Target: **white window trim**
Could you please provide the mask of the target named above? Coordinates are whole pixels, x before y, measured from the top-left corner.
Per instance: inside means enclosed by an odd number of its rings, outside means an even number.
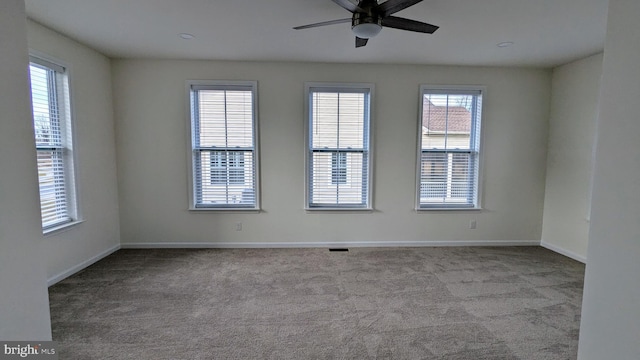
[[[306,212],[370,212],[374,211],[373,199],[374,185],[373,177],[374,159],[374,129],[375,109],[373,105],[375,102],[375,85],[372,83],[346,83],[324,82],[304,82],[304,130],[305,162],[304,170],[305,174],[305,192],[303,208]],[[369,92],[369,122],[368,127],[369,131],[368,138],[368,169],[367,173],[368,181],[367,205],[362,207],[348,206],[333,206],[311,207],[309,205],[310,196],[309,189],[310,180],[309,173],[310,164],[311,160],[309,156],[310,128],[311,108],[309,105],[309,97],[311,88],[323,88],[324,90],[337,92],[352,89],[367,89]]]
[[[485,121],[484,116],[484,100],[486,97],[486,86],[480,85],[421,85],[419,91],[419,108],[417,126],[416,167],[415,188],[415,203],[414,208],[416,212],[453,211],[459,212],[464,211],[478,212],[482,210],[483,166],[483,157],[484,153],[483,148],[484,144],[483,137],[483,130]],[[455,205],[445,206],[436,206],[420,207],[421,161],[422,151],[421,147],[422,143],[423,101],[423,93],[430,90],[442,90],[455,94],[456,92],[463,93],[471,91],[479,91],[483,99],[483,105],[480,110],[480,126],[477,131],[480,131],[478,151],[478,169],[475,207],[456,207]]]
[[[257,213],[261,212],[260,177],[260,152],[259,137],[258,85],[258,81],[218,80],[186,80],[186,87],[185,108],[187,128],[186,134],[188,173],[188,211],[203,212]],[[196,207],[194,183],[196,169],[193,162],[192,135],[191,92],[193,86],[248,86],[252,87],[253,117],[254,151],[255,181],[255,207]]]
[[[49,227],[43,228],[43,235],[50,236],[64,232],[86,221],[83,216],[81,197],[81,185],[78,180],[78,172],[77,168],[78,160],[78,146],[76,125],[74,93],[72,82],[73,76],[73,69],[72,65],[63,60],[57,58],[42,52],[38,50],[29,48],[29,63],[33,62],[37,62],[43,65],[48,66],[58,71],[62,69],[66,77],[68,109],[67,119],[66,119],[72,139],[70,145],[72,151],[70,157],[71,163],[66,170],[66,174],[69,188],[68,200],[71,210],[70,212],[72,220],[68,222]],[[31,104],[31,88],[29,94],[29,100]]]

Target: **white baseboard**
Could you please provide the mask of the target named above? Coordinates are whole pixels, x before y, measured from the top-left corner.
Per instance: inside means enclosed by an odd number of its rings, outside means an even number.
[[[492,241],[478,240],[480,241],[408,241],[370,242],[236,242],[164,242],[142,243],[125,243],[121,244],[121,249],[141,249],[164,248],[330,248],[334,247],[338,248],[355,247],[443,247],[458,246],[462,247],[467,246],[540,246],[540,241],[536,240]]]
[[[546,242],[541,240],[540,245],[540,246],[575,260],[586,264],[587,260],[585,256],[580,255],[573,252],[557,246]]]
[[[47,280],[47,287],[51,286],[80,271],[102,259],[113,253],[121,248],[121,245],[117,245],[100,253],[94,256],[89,259],[78,264],[52,277]]]

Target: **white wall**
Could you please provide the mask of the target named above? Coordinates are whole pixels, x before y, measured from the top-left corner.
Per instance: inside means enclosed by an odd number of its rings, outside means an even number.
[[[607,33],[605,44],[596,151],[591,221],[579,344],[579,359],[640,359],[640,116],[638,110],[638,102],[640,98],[640,73],[637,68],[640,63],[640,27],[637,20],[640,15],[640,3],[636,0],[609,0]]]
[[[270,63],[197,61],[113,60],[112,64],[116,126],[121,232],[122,243],[179,242],[303,242],[507,240],[539,241],[541,235],[551,71],[530,69],[298,63]],[[185,83],[189,79],[257,80],[259,89],[259,116],[260,126],[263,212],[258,214],[234,213],[189,212],[187,179],[188,163],[187,109]],[[373,194],[375,213],[304,213],[304,132],[303,93],[305,81],[352,82],[373,82],[376,86],[374,105],[374,175]],[[414,209],[417,128],[420,84],[467,84],[488,86],[484,102],[484,128],[483,211],[415,213]],[[470,219],[477,219],[478,229],[468,229]],[[243,231],[235,231],[237,221],[243,223]]]
[[[69,66],[73,120],[75,127],[75,139],[76,165],[80,211],[84,222],[68,230],[45,237],[45,249],[47,256],[47,272],[50,282],[57,281],[118,247],[120,242],[119,227],[113,110],[113,104],[111,88],[111,63],[108,58],[93,50],[34,22],[28,21],[27,33],[29,49],[35,50],[62,61]]]
[[[595,141],[595,124],[597,116],[598,99],[602,69],[602,54],[598,54],[555,68],[552,75],[551,100],[545,194],[542,239],[542,245],[583,261],[586,259],[588,236],[593,149]]]
[[[0,174],[0,340],[51,340],[51,334],[45,268],[46,261],[41,232],[36,165],[33,125],[31,114],[27,66],[28,61],[24,4],[22,0],[2,0],[0,6],[0,100]]]

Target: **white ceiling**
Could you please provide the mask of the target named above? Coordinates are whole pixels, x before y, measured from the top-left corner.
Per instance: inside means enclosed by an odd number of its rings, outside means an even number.
[[[292,30],[293,26],[350,17],[350,13],[328,0],[25,0],[28,16],[38,22],[90,46],[111,57],[122,58],[153,58],[344,62],[522,66],[551,67],[601,51],[604,45],[608,0],[426,0],[394,15],[438,25],[441,29],[430,35],[385,28],[363,48],[354,48],[354,38],[348,23],[303,30]],[[192,33],[196,38],[189,40],[179,39],[178,33]],[[496,44],[507,41],[514,42],[514,46],[499,48]]]

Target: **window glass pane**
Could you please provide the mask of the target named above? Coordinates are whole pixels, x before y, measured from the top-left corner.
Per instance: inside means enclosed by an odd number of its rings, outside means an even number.
[[[40,198],[42,221],[44,227],[50,226],[60,222],[69,219],[66,201],[67,197],[65,185],[65,176],[62,150],[55,150],[51,151],[41,150],[37,150],[37,161]]]
[[[420,194],[421,202],[427,202],[446,197],[447,165],[447,154],[441,153],[422,153],[422,168]]]
[[[332,155],[332,169],[331,167],[332,175],[332,184],[345,184],[347,180],[347,154],[343,153],[333,152]]]
[[[253,164],[253,151],[239,152],[202,151],[197,158],[199,161],[199,166],[202,170],[201,175],[201,179],[196,184],[196,191],[200,196],[198,203],[212,205],[220,205],[239,204],[246,205],[255,203],[254,187],[252,178]]]
[[[338,148],[338,116],[339,112],[338,101],[339,93],[334,93],[314,92],[312,96],[312,142],[311,146],[314,148],[329,148],[333,149]]]
[[[227,147],[253,147],[253,112],[252,91],[227,91],[226,94],[227,101],[226,105],[227,119]]]
[[[365,94],[361,93],[332,93],[314,92],[312,102],[312,116],[313,148],[347,149],[352,148],[363,148],[364,134],[364,125],[365,109],[364,98]]]
[[[251,91],[207,90],[200,90],[199,92],[199,146],[204,147],[252,147],[253,141],[253,104]]]
[[[198,135],[200,147],[211,147],[213,146],[225,148],[227,144],[225,101],[225,91],[211,90],[202,90],[198,92],[199,100],[199,128],[200,132]]]
[[[360,93],[341,93],[339,98],[340,100],[338,105],[340,113],[339,122],[339,129],[338,148],[343,149],[358,149],[363,148],[364,136],[364,127],[365,123],[364,118],[365,105],[364,100],[364,94]]]
[[[62,141],[58,105],[56,97],[55,74],[54,70],[45,69],[34,65],[30,65],[31,79],[31,89],[33,116],[36,141],[36,145],[41,146],[53,146],[62,147]]]
[[[244,185],[245,181],[245,153],[241,152],[227,152],[227,160],[229,175],[229,184],[235,184]]]
[[[472,114],[474,110],[474,101],[472,95],[459,95],[425,94],[423,98],[422,138],[422,149],[469,149],[471,145],[470,139],[471,134]]]
[[[211,185],[220,184],[226,184],[227,179],[226,172],[226,157],[224,152],[218,151],[214,151],[208,153],[210,157]]]
[[[332,204],[337,202],[337,198],[338,186],[332,182],[332,176],[331,161],[332,153],[324,152],[314,152],[312,160],[312,193],[311,195],[313,203],[326,204]]]
[[[333,162],[335,153],[317,152],[313,154],[312,181],[312,192],[311,196],[313,203],[322,204],[349,205],[360,205],[367,200],[362,197],[366,195],[367,185],[365,181],[366,177],[366,157],[361,153],[340,153],[335,158],[339,160],[336,168]],[[341,171],[339,161],[344,161],[345,167]]]

